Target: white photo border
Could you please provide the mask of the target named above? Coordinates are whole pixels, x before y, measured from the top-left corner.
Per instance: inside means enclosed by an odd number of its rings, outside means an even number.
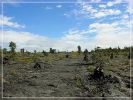
[[[131,58],[129,62],[130,62],[130,96],[128,97],[4,97],[3,94],[3,49],[2,51],[2,55],[1,53],[2,59],[2,64],[1,71],[2,69],[1,73],[2,75],[1,80],[2,78],[1,85],[1,89],[2,87],[1,92],[2,98],[5,99],[3,98],[10,99],[17,99],[15,98],[20,99],[51,99],[49,98],[54,99],[59,99],[57,98],[62,99],[60,98],[64,99],[62,98],[66,99],[64,98],[71,99],[82,99],[80,98],[86,99],[88,98],[93,99],[100,98],[98,99],[106,98],[110,98],[108,99],[115,98],[128,99],[132,99],[132,87],[131,89],[132,83],[132,78],[131,80],[132,73],[131,68],[132,64],[131,63]],[[57,2],[59,1],[55,2],[57,1],[53,2],[54,1],[48,2],[21,2],[17,1],[19,2],[1,2],[1,6],[2,20],[2,28],[1,26],[2,30],[2,42],[1,46],[2,44],[2,50],[3,48],[3,23],[4,9],[4,4],[27,4],[25,3],[29,4],[33,4],[48,3],[52,3],[50,4],[57,3],[61,3],[59,4],[68,3],[85,3],[94,4],[98,4],[102,3],[103,5],[103,3],[107,4],[107,2],[99,2],[101,3],[95,2],[89,2],[85,1],[81,2],[75,2],[77,1],[73,2]],[[131,20],[131,16],[129,16],[129,21],[130,31],[129,29],[130,33],[130,57],[131,55],[132,51],[131,53],[132,39],[132,34],[131,36],[132,32],[132,28],[131,23],[132,25]],[[129,1],[129,7],[131,11],[131,6]],[[128,2],[122,2],[120,3],[124,3],[128,4]],[[129,15],[131,15],[130,12]]]

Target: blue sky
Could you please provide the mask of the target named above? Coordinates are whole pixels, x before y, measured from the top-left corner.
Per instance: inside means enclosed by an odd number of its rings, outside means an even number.
[[[23,29],[23,31],[28,31],[42,35],[44,35],[50,37],[57,37],[62,36],[63,32],[74,26],[76,26],[77,22],[74,18],[68,18],[63,15],[66,12],[73,9],[72,8],[73,4],[67,5],[69,4],[62,4],[63,7],[61,9],[55,6],[59,6],[59,4],[51,4],[45,3],[47,4],[22,4],[14,7],[11,5],[5,5],[4,10],[4,14],[8,16],[15,16],[14,21],[18,21],[16,22],[24,24],[26,25],[26,28]]]
[[[79,0],[78,1],[74,0],[76,1],[72,3],[55,3],[57,2],[51,3],[19,3],[15,4],[5,3],[4,6],[3,15],[4,37],[3,39],[4,47],[8,47],[8,42],[12,40],[16,42],[18,47],[17,49],[24,48],[28,50],[35,50],[33,49],[41,50],[45,49],[47,50],[51,47],[55,48],[59,50],[76,50],[77,46],[77,45],[81,45],[84,49],[86,48],[90,50],[97,46],[101,46],[103,48],[110,47],[114,47],[121,46],[119,47],[129,46],[130,44],[129,17],[130,17],[129,13],[128,2],[122,3],[123,1],[122,0],[114,1],[104,0],[106,1],[97,0],[98,3],[93,2],[93,0],[91,0],[91,3],[81,2],[83,3],[78,3]],[[8,0],[8,2],[10,1],[14,1],[12,0]]]

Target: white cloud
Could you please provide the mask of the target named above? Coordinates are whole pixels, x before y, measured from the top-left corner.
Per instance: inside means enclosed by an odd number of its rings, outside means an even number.
[[[94,23],[90,25],[89,25],[88,29],[84,30],[75,29],[67,30],[69,31],[65,32],[65,35],[57,39],[49,38],[41,35],[37,35],[29,32],[11,31],[13,30],[8,31],[4,31],[4,40],[3,42],[6,47],[10,41],[13,41],[17,43],[17,45],[18,49],[22,48],[26,48],[27,50],[31,50],[33,51],[35,49],[39,51],[45,50],[49,50],[50,47],[57,49],[63,50],[77,50],[77,45],[81,45],[81,46],[84,50],[85,48],[90,49],[88,50],[94,49],[95,46],[100,46],[104,48],[107,47],[117,47],[118,45],[121,47],[125,46],[129,46],[130,41],[129,40],[129,33],[128,26],[127,15],[123,15],[123,19],[124,17],[125,19],[110,23]],[[84,14],[88,17],[95,18],[99,18],[104,17],[110,15],[118,15],[122,12],[120,10],[114,9],[99,9],[99,10],[90,5],[82,4],[82,8],[81,11],[77,10],[75,10],[75,15]],[[11,21],[12,19],[12,17],[5,17],[4,21],[5,19],[4,25],[12,27],[20,27],[18,23]],[[68,14],[64,13],[64,16],[69,16]],[[93,35],[93,33],[95,33],[97,34],[92,37],[91,35]],[[1,31],[0,33],[0,37],[2,35]],[[50,9],[52,8],[47,8]]]
[[[93,42],[97,45],[103,47],[103,48],[111,46],[111,47],[115,47],[120,46],[120,47],[129,46],[131,41],[130,40],[129,24],[130,23],[126,20],[119,20],[121,21],[117,21],[112,23],[94,23],[89,26],[90,30],[96,30],[97,35],[96,36],[93,40],[94,40]],[[123,27],[121,26],[124,25]]]
[[[114,4],[119,4],[123,2],[123,0],[113,0],[115,1],[110,1],[107,3],[107,7],[108,5],[110,7],[116,5]]]
[[[123,20],[116,21],[111,23],[94,23],[90,24],[88,28],[86,30],[72,29],[71,29],[64,33],[64,36],[61,37],[57,39],[51,38],[46,37],[41,35],[37,35],[29,32],[11,31],[4,31],[4,42],[3,40],[4,46],[8,46],[8,44],[11,40],[12,41],[16,42],[17,46],[18,49],[23,48],[32,51],[36,49],[37,51],[48,50],[49,50],[50,47],[60,50],[77,50],[77,45],[81,45],[82,49],[88,48],[86,49],[90,50],[93,49],[97,46],[99,46],[103,48],[110,47],[110,46],[113,47],[121,46],[119,47],[129,46],[130,42],[129,23],[128,21],[123,19]],[[92,36],[90,36],[94,34],[92,33],[96,33],[96,35]],[[2,35],[1,31],[0,33],[0,37]]]
[[[3,23],[3,26],[6,26],[14,28],[25,28],[25,25],[21,25],[16,22],[14,22],[12,21],[13,17],[9,17],[0,15],[0,25],[2,26]]]
[[[67,17],[70,17],[71,15],[67,13],[62,14]]]
[[[89,2],[94,2],[97,3],[102,1],[100,0],[92,0]]]
[[[51,7],[47,6],[43,9],[50,10],[54,8]]]
[[[128,3],[130,5],[131,4],[132,6],[133,2],[132,0],[115,0],[107,2],[107,6],[111,7],[112,6],[116,5],[117,4],[124,3]]]
[[[113,23],[93,23],[89,25],[88,29],[84,30],[69,30],[68,32],[63,39],[64,40],[70,43],[71,44],[75,44],[74,46],[79,44],[80,45],[81,45],[84,50],[86,48],[90,50],[93,49],[95,48],[93,47],[99,46],[103,48],[112,47],[118,47],[118,46],[122,47],[126,46],[130,46],[130,37],[129,26],[130,28],[128,20],[126,20],[122,19],[122,20],[111,22]],[[96,33],[95,35],[93,34]],[[94,36],[91,36],[92,35]]]
[[[133,6],[128,6],[127,9],[126,13],[127,11],[129,14],[133,14]]]
[[[55,7],[60,8],[62,7],[62,5],[58,5]]]
[[[124,14],[122,17],[122,18],[127,19],[129,18],[129,15],[128,14]]]
[[[60,39],[55,39],[49,38],[41,35],[37,35],[29,32],[11,31],[11,30],[9,31],[3,31],[3,41],[4,42],[0,41],[0,44],[4,43],[4,47],[8,47],[10,41],[12,41],[16,43],[17,45],[17,50],[21,50],[19,49],[24,48],[27,50],[32,51],[36,50],[39,51],[46,50],[48,51],[50,47],[60,50],[64,51],[65,50],[77,50],[77,45],[81,44],[83,40],[81,39],[84,39],[83,34],[85,34],[85,32],[79,33],[82,31],[72,30],[68,31],[64,36],[59,38]],[[2,32],[0,32],[0,37],[2,37]]]
[[[103,4],[99,4],[99,7],[102,8],[106,8],[107,6]]]
[[[91,5],[82,4],[82,10],[88,12],[89,13],[93,13],[97,12],[96,8],[95,10]]]
[[[87,30],[81,30],[75,29],[71,29],[69,30],[68,30],[63,38],[64,40],[71,41],[76,41],[74,42],[85,39],[85,34],[89,33],[89,31]]]
[[[75,17],[79,17],[82,18],[80,17],[93,18],[100,18],[105,17],[111,15],[117,15],[121,14],[121,11],[119,9],[113,8],[114,9],[108,8],[107,10],[106,5],[102,4],[99,5],[100,8],[96,7],[92,6],[94,5],[88,4],[87,4],[83,2],[84,3],[81,3],[77,6],[79,6],[79,9],[75,9],[72,11],[73,15],[77,16]]]
[[[118,15],[122,12],[120,10],[108,9],[109,10],[106,9],[104,10],[102,10],[97,13],[96,13],[91,17],[94,18],[99,18],[104,17],[110,15]]]
[[[113,2],[109,2],[108,1],[107,6],[109,6],[109,7],[114,5],[114,3]]]
[[[37,49],[42,49],[43,46],[45,49],[45,45],[47,48],[47,38],[43,36],[37,35],[29,32],[25,32],[15,31],[9,30],[11,31],[3,31],[3,42],[1,44],[3,43],[5,46],[8,46],[8,44],[10,41],[14,41],[17,45],[17,47],[18,49],[23,48],[30,48],[30,50],[33,50],[39,48]],[[2,32],[0,32],[0,36],[2,37]],[[43,44],[44,43],[46,44]]]
[[[83,0],[79,0],[81,3],[74,4],[78,7],[78,9],[74,9],[69,12],[65,12],[64,16],[69,17],[74,16],[78,19],[83,18],[88,18],[86,19],[90,18],[88,19],[94,18],[92,19],[97,18],[109,17],[111,19],[116,18],[117,16],[117,18],[121,16],[121,14],[125,11],[123,11],[119,8],[122,2],[128,2],[125,0],[116,0],[105,3],[100,3],[96,5],[91,4],[83,2],[81,2]],[[112,6],[116,4],[120,4],[118,5],[119,7],[112,7],[114,8],[107,7],[109,6],[107,5]],[[133,9],[128,7],[127,12],[131,12],[129,13],[133,12],[132,10]],[[113,18],[112,16],[113,14]]]

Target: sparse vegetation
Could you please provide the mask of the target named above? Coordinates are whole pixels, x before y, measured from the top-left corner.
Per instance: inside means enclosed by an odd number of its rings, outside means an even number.
[[[42,91],[47,93],[41,95],[45,96],[48,95],[61,96],[65,93],[69,95],[90,96],[102,96],[100,97],[107,96],[117,96],[115,95],[122,96],[129,96],[130,82],[130,78],[133,78],[133,76],[130,76],[129,71],[130,73],[130,59],[132,63],[131,54],[132,53],[129,53],[130,48],[129,47],[121,48],[109,48],[103,49],[100,47],[98,47],[91,51],[88,51],[86,48],[84,52],[81,51],[81,47],[79,45],[78,48],[78,52],[76,51],[71,52],[65,51],[60,52],[56,53],[56,50],[51,48],[49,52],[44,50],[42,52],[36,51],[32,52],[28,51],[23,48],[19,52],[14,49],[16,49],[16,45],[14,42],[10,42],[10,52],[5,48],[0,50],[3,50],[3,56],[4,56],[3,60],[4,76],[5,80],[9,82],[10,86],[7,82],[5,86],[6,91],[3,92],[6,97],[8,92],[11,96],[16,96],[16,93],[10,91],[22,90],[23,91],[30,91],[29,94],[25,92],[24,94],[25,96],[29,95],[32,96],[33,92],[38,91],[42,92]],[[53,94],[46,91],[54,91],[52,90],[56,90],[55,94]],[[31,86],[33,89],[33,91],[28,90]],[[17,95],[20,95],[24,93],[21,93],[17,92]],[[114,94],[112,93],[115,91],[119,91]],[[14,54],[16,56],[11,56]],[[27,87],[25,88],[21,89],[23,88],[21,87]],[[68,92],[68,90],[72,90],[70,91]],[[14,57],[14,59],[11,58]],[[15,88],[16,90],[13,89]]]
[[[15,68],[14,68],[10,70],[10,75],[16,76],[17,73]]]
[[[82,84],[81,78],[78,74],[75,78],[76,86],[80,88],[81,88]]]

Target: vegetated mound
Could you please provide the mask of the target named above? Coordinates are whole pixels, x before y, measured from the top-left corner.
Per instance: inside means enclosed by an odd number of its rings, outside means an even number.
[[[84,88],[87,92],[87,96],[104,96],[102,97],[107,96],[113,96],[113,93],[114,91],[110,89],[116,88],[120,88],[121,84],[119,79],[118,78],[114,76],[109,75],[107,76],[106,76],[100,79],[96,79],[92,78],[92,76],[89,77],[88,80],[86,80],[84,84]],[[123,94],[118,94],[118,91],[116,94],[117,96],[121,95],[120,96]]]
[[[38,53],[23,57],[23,56],[18,54],[14,59],[5,59],[4,70],[4,96],[8,97],[13,96],[37,96],[35,97],[44,96],[67,96],[72,97],[70,96],[85,97],[129,97],[130,81],[130,76],[128,75],[129,71],[129,60],[127,56],[127,52],[121,52],[117,54],[116,52],[111,53],[110,51],[100,50],[100,51],[89,53],[84,54],[82,53],[77,55],[76,52],[72,52],[72,54],[68,56],[67,54],[65,57],[65,53],[59,54],[50,54],[50,52],[48,56],[43,56]],[[123,82],[125,86],[123,90]],[[90,72],[86,73],[88,69],[89,71]],[[78,74],[80,76],[74,76]]]
[[[125,97],[130,96],[130,92],[129,95],[126,90],[125,93],[123,88],[122,90],[123,86],[123,82],[120,77],[115,75],[107,74],[100,72],[95,72],[95,71],[92,73],[87,73],[80,75],[81,76],[76,79],[78,79],[77,84],[78,82],[78,87],[82,89],[82,92],[80,96],[87,97],[119,97],[123,96]]]
[[[36,62],[33,67],[35,69],[44,69],[52,67],[53,66],[45,62]]]

